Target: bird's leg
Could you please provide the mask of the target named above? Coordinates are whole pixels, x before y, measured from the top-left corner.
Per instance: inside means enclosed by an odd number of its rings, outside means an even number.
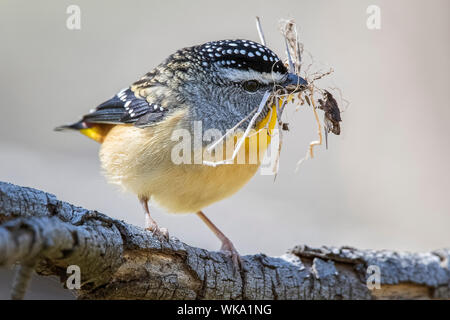
[[[239,254],[235,248],[233,244],[228,237],[225,236],[206,216],[201,210],[196,213],[205,224],[209,227],[220,240],[222,242],[221,251],[222,251],[230,255],[232,259],[233,263],[234,266],[237,271],[241,269],[242,265],[242,261]]]
[[[160,228],[156,222],[151,216],[149,211],[148,202],[148,198],[146,197],[139,197],[139,200],[145,212],[145,226],[146,230],[152,231],[156,236],[165,238],[167,240],[169,237],[168,230],[165,228]]]

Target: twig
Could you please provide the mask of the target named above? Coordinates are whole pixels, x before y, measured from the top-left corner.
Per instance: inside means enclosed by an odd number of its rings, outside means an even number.
[[[67,266],[79,265],[81,273],[81,289],[71,291],[82,299],[168,299],[172,300],[237,299],[350,299],[401,298],[450,299],[450,272],[448,262],[450,258],[450,249],[418,254],[403,252],[362,250],[346,247],[328,247],[314,248],[299,246],[280,257],[272,257],[261,254],[242,256],[243,268],[240,275],[235,276],[231,259],[225,254],[192,247],[172,237],[167,241],[160,241],[153,233],[88,209],[81,208],[59,200],[53,195],[37,190],[0,182],[0,262],[0,266],[9,265],[15,261],[23,261],[36,255],[43,259],[36,267],[37,274],[59,276],[62,283],[66,282]],[[366,284],[368,266],[377,266],[381,272],[380,290],[369,290]],[[25,245],[13,240],[24,233],[30,234]]]

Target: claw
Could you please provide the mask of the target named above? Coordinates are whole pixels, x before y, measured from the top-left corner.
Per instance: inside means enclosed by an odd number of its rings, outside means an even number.
[[[165,228],[161,228],[157,225],[156,221],[152,218],[149,211],[148,202],[148,198],[146,197],[139,197],[139,200],[141,203],[145,212],[145,229],[149,231],[154,232],[152,233],[160,239],[158,240],[169,240],[169,234],[167,229]]]
[[[221,251],[231,257],[233,263],[234,271],[237,272],[241,271],[243,265],[242,260],[238,252],[231,241],[227,238],[223,240],[221,248]]]
[[[148,223],[146,227],[146,230],[150,231],[161,240],[169,240],[169,234],[167,228],[161,228],[155,223]]]
[[[199,211],[196,213],[205,223],[216,235],[222,242],[221,251],[227,255],[231,257],[234,269],[235,276],[239,271],[243,270],[243,264],[240,256],[233,244],[211,221],[206,217],[202,211]]]

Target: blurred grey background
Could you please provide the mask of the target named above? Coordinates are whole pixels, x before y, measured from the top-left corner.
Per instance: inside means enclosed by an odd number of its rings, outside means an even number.
[[[55,126],[73,121],[146,73],[177,49],[212,40],[239,38],[258,40],[254,19],[255,15],[261,16],[268,46],[284,57],[284,42],[278,31],[278,23],[281,18],[294,18],[300,30],[300,38],[320,69],[334,68],[335,74],[317,85],[325,88],[338,87],[350,104],[343,113],[342,136],[330,136],[329,149],[317,148],[315,158],[302,164],[298,173],[294,173],[296,162],[303,157],[310,141],[316,139],[316,130],[311,109],[305,107],[295,112],[293,106],[287,114],[291,130],[285,136],[278,177],[258,175],[235,196],[206,208],[205,212],[232,240],[242,254],[264,253],[278,256],[296,244],[321,245],[347,245],[365,248],[422,251],[441,248],[450,245],[449,182],[450,147],[447,124],[450,118],[448,96],[450,67],[449,22],[450,2],[446,0],[418,1],[345,0],[337,1],[115,1],[3,1],[0,6],[0,180],[44,190],[56,194],[58,198],[142,226],[144,222],[142,210],[135,197],[107,184],[99,171],[98,144],[76,133],[57,133],[52,131]],[[219,248],[219,241],[195,215],[171,215],[153,207],[154,217],[175,236],[191,245],[213,250]],[[27,298],[70,298],[55,279],[35,279]],[[71,3],[81,7],[81,30],[68,30],[66,9]],[[381,8],[381,30],[368,30],[366,8],[373,3]],[[0,273],[0,298],[7,298],[12,272],[4,269]]]

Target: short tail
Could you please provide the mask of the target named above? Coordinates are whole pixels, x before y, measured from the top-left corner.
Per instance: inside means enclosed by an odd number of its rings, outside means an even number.
[[[74,130],[78,131],[84,135],[100,143],[102,143],[110,130],[114,125],[110,124],[94,123],[88,123],[81,120],[73,124],[67,125],[63,125],[55,128],[54,130],[57,131]]]
[[[87,129],[91,127],[90,125],[89,125],[85,122],[81,120],[77,122],[69,125],[64,125],[54,128],[54,131],[74,130],[78,130],[77,131],[84,129]]]

